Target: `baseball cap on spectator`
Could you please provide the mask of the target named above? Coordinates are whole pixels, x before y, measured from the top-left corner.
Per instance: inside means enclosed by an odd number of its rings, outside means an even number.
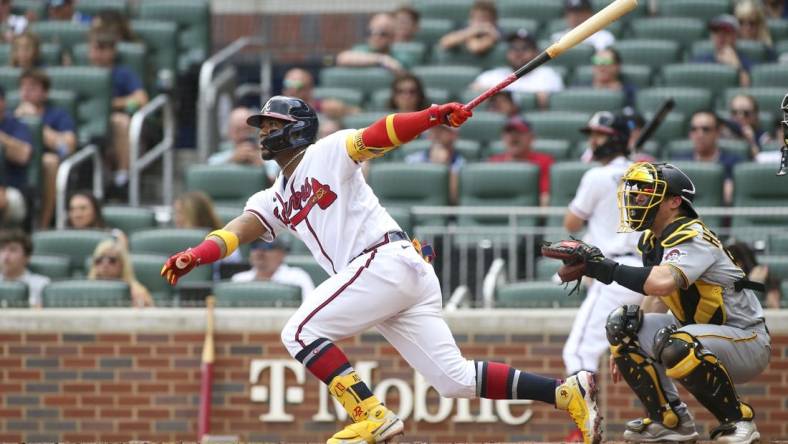
[[[266,250],[280,249],[288,252],[289,248],[288,242],[281,237],[276,237],[272,242],[268,242],[261,240],[256,240],[250,244],[250,249],[255,250],[255,249]]]
[[[526,28],[521,28],[507,35],[506,41],[511,45],[514,41],[522,41],[526,43],[531,47],[535,48],[537,45],[536,39],[534,37]]]
[[[738,20],[735,16],[728,14],[719,15],[711,20],[708,25],[709,30],[714,31],[721,31],[738,32],[739,28],[739,24]]]
[[[564,6],[565,11],[576,10],[591,10],[592,6],[590,0],[566,0]]]
[[[531,132],[531,124],[521,116],[516,115],[509,118],[503,128],[503,131],[507,132],[509,131],[513,131],[521,133],[526,133]]]

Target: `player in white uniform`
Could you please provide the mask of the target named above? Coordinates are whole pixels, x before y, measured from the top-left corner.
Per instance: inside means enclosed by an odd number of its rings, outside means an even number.
[[[501,363],[464,359],[442,315],[442,300],[437,275],[377,199],[361,173],[361,162],[379,156],[440,123],[459,126],[472,114],[457,103],[434,105],[420,112],[392,114],[361,130],[342,130],[315,142],[318,122],[314,111],[299,99],[275,95],[247,123],[259,129],[262,158],[278,162],[283,169],[272,186],[250,197],[243,213],[224,228],[210,233],[202,244],[171,256],[161,273],[171,284],[196,266],[213,262],[235,250],[239,244],[262,238],[269,241],[282,232],[290,232],[302,239],[323,268],[332,276],[307,297],[282,331],[282,341],[290,353],[328,386],[331,394],[344,406],[353,422],[327,442],[332,443],[382,442],[403,432],[404,424],[375,397],[334,342],[375,327],[443,397],[541,400],[569,412],[588,443],[601,441],[601,418],[596,411],[594,374],[585,371],[563,381],[517,370]]]
[[[629,165],[627,145],[630,131],[627,118],[605,111],[594,114],[582,131],[588,134],[594,160],[602,163],[584,174],[564,219],[564,227],[570,232],[578,232],[587,222],[587,232],[583,239],[587,243],[598,246],[606,257],[616,258],[618,262],[630,265],[640,265],[637,249],[638,234],[634,233],[618,233],[619,217],[616,194],[618,184]],[[597,372],[601,355],[609,348],[605,330],[606,317],[612,310],[623,305],[640,303],[643,296],[615,283],[606,286],[593,281],[577,314],[571,331],[563,350],[563,357],[567,374],[571,375],[583,370]]]

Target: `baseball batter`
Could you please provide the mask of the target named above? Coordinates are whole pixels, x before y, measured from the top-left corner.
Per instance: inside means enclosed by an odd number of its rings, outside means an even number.
[[[462,356],[442,315],[442,298],[436,273],[379,202],[360,171],[362,162],[380,156],[438,124],[460,125],[472,114],[457,103],[434,105],[423,111],[388,115],[364,129],[339,131],[316,142],[318,122],[315,112],[300,99],[275,95],[264,106],[261,112],[248,118],[248,124],[259,129],[262,159],[275,160],[283,169],[272,186],[250,197],[242,214],[221,229],[210,233],[202,244],[171,256],[162,269],[162,275],[172,284],[196,266],[211,263],[232,252],[241,244],[260,238],[270,240],[286,230],[303,240],[314,256],[331,277],[308,295],[282,331],[282,340],[289,353],[329,387],[329,392],[344,406],[353,422],[329,439],[329,443],[379,443],[403,432],[403,422],[374,396],[366,383],[362,381],[335,342],[375,327],[443,397],[541,400],[567,411],[583,433],[585,443],[601,441],[601,418],[597,413],[594,374],[582,371],[564,382],[514,369],[502,363],[467,360]]]
[[[749,444],[761,438],[754,423],[754,410],[739,398],[735,384],[752,380],[767,367],[770,355],[770,339],[760,303],[754,291],[763,291],[763,285],[749,281],[713,232],[702,223],[692,205],[696,189],[688,176],[671,164],[642,162],[631,165],[622,179],[619,191],[622,230],[642,232],[638,246],[642,254],[642,266],[629,266],[604,257],[598,248],[579,242],[573,247],[584,263],[584,273],[607,285],[613,282],[648,296],[641,307],[628,305],[617,308],[608,317],[606,331],[612,354],[611,363],[614,381],[623,378],[640,399],[648,416],[626,423],[624,439],[630,442],[695,441],[698,437],[693,417],[679,398],[673,380],[680,383],[721,423],[710,432],[714,441],[727,444]]]
[[[626,119],[607,111],[602,111],[594,114],[582,131],[588,135],[589,146],[594,160],[602,164],[587,171],[582,178],[574,198],[569,205],[564,221],[564,227],[570,232],[577,232],[587,224],[587,232],[583,239],[587,243],[598,246],[604,255],[627,265],[636,265],[640,262],[637,250],[638,235],[634,233],[617,233],[619,214],[616,198],[616,189],[621,178],[631,162],[627,159],[630,130]],[[586,297],[578,311],[569,336],[562,351],[567,374],[574,374],[581,370],[597,372],[601,356],[609,349],[604,327],[607,316],[613,309],[622,305],[641,303],[642,295],[615,283],[608,286],[592,281]]]

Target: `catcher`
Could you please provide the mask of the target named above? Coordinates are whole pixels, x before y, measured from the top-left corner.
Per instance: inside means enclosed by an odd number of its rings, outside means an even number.
[[[627,442],[694,441],[698,438],[693,418],[686,405],[679,399],[674,380],[682,384],[721,424],[711,432],[711,439],[721,443],[751,443],[761,438],[754,423],[754,410],[739,398],[734,384],[748,381],[759,375],[768,364],[770,353],[770,338],[755,290],[762,291],[762,285],[748,280],[712,231],[701,222],[692,204],[696,189],[688,176],[671,164],[642,162],[631,165],[621,180],[618,191],[621,225],[619,231],[643,231],[637,246],[642,255],[643,267],[623,265],[604,257],[598,248],[576,240],[544,245],[544,256],[565,260],[559,274],[566,283],[585,275],[607,284],[614,282],[645,295],[643,306],[629,305],[617,308],[607,317],[606,330],[611,350],[611,370],[615,383],[622,377],[639,398],[646,410],[648,417],[627,422],[624,435]]]

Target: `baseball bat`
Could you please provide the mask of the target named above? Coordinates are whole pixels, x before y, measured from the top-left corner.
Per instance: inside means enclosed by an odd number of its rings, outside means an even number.
[[[783,134],[783,145],[781,148],[781,156],[780,167],[777,173],[777,176],[783,176],[788,174],[788,94],[786,94],[782,101],[781,108],[783,112],[783,120],[781,123]]]
[[[670,97],[662,103],[657,111],[650,121],[648,121],[641,131],[641,133],[635,143],[635,149],[638,150],[650,139],[665,119],[668,113],[674,108],[675,104],[674,98]]]
[[[212,400],[213,367],[214,359],[214,342],[213,338],[214,324],[214,316],[215,296],[208,296],[206,299],[206,324],[205,335],[202,353],[200,396],[200,400],[198,422],[198,442],[201,442],[204,436],[210,433],[211,406]]]
[[[557,57],[561,54],[582,42],[591,35],[602,29],[634,9],[637,5],[637,0],[616,0],[573,29],[568,32],[556,42],[551,45],[537,56],[498,84],[490,88],[463,106],[467,110],[471,110],[490,97],[506,87],[521,77],[547,62]]]

